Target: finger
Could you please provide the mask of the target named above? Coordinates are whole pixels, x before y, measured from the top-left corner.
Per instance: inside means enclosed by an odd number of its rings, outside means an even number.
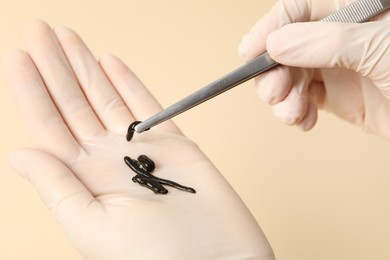
[[[318,117],[318,109],[316,105],[312,102],[309,102],[308,105],[307,111],[305,115],[299,123],[297,123],[297,127],[301,129],[303,131],[308,131],[312,129],[315,125],[317,121]]]
[[[117,58],[111,55],[102,55],[100,59],[100,63],[106,74],[133,114],[136,120],[142,120],[146,119],[162,110],[161,106],[130,69],[121,61]],[[170,120],[169,120],[153,128],[174,133],[181,134],[181,133],[177,126]]]
[[[285,65],[298,67],[319,68],[344,68],[353,70],[371,78],[384,94],[390,97],[390,89],[388,83],[390,80],[390,71],[385,61],[390,55],[390,50],[388,47],[390,43],[390,31],[388,22],[372,22],[363,24],[319,23],[305,23],[288,25],[271,34],[267,41],[267,49],[272,58]]]
[[[285,99],[273,106],[273,111],[276,117],[286,124],[291,125],[297,124],[302,121],[308,110],[309,100],[308,87],[312,79],[313,72],[311,70],[307,70],[295,68],[292,73],[294,76],[291,89]]]
[[[291,88],[292,83],[292,79],[291,68],[284,66],[278,66],[271,71],[260,76],[255,78],[255,83],[259,97],[264,101],[270,105],[274,105],[282,101],[287,95]]]
[[[270,11],[253,26],[248,34],[244,36],[239,46],[239,55],[245,60],[250,60],[262,53],[266,51],[266,40],[269,34],[287,24],[295,22],[318,20],[335,10],[337,7],[333,1],[327,1],[330,3],[324,3],[320,1],[294,0],[279,0]],[[320,7],[316,5],[321,5]]]
[[[313,80],[310,84],[308,91],[309,95],[309,102],[307,112],[306,114],[301,121],[302,122],[297,123],[297,126],[303,131],[308,131],[312,129],[315,125],[317,123],[318,117],[318,108],[323,108],[323,104],[325,99],[326,91],[325,92],[325,87],[321,79],[320,81]]]
[[[386,11],[384,12],[383,12],[371,19],[369,20],[372,21],[390,21],[390,11]]]
[[[22,51],[18,50],[14,50],[5,55],[3,66],[6,78],[11,88],[14,98],[23,118],[27,125],[27,128],[37,145],[44,150],[54,154],[58,157],[65,160],[74,159],[75,155],[79,154],[80,150],[80,146],[73,137],[51,99],[40,76],[29,55]]]
[[[11,164],[16,171],[31,182],[47,207],[53,212],[61,224],[65,226],[67,231],[74,229],[82,223],[82,219],[87,215],[87,210],[90,210],[93,205],[100,206],[91,194],[86,188],[69,169],[59,160],[47,153],[38,150],[30,149],[21,149],[14,152],[10,155],[10,160]]]
[[[77,139],[83,139],[95,136],[104,133],[104,129],[89,104],[81,90],[71,67],[54,33],[46,23],[39,21],[34,21],[29,24],[26,33],[26,37],[27,49],[40,73],[53,100],[68,126]]]
[[[88,100],[96,114],[107,130],[119,134],[125,134],[130,121],[134,121],[130,112],[117,92],[113,87],[97,62],[95,58],[79,36],[71,30],[65,27],[56,27],[54,31],[71,66]]]

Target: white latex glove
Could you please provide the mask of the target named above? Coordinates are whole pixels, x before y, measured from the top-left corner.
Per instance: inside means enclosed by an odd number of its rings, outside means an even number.
[[[125,139],[127,127],[133,120],[146,118],[162,109],[156,101],[135,76],[123,63],[113,56],[104,55],[98,63],[80,38],[72,31],[61,26],[52,30],[45,22],[35,21],[26,30],[27,52],[16,50],[5,56],[4,69],[16,101],[27,124],[28,129],[36,143],[37,149],[20,149],[11,155],[11,161],[16,170],[33,184],[47,206],[53,213],[74,244],[85,258],[94,260],[163,259],[274,259],[273,253],[266,239],[254,218],[235,192],[209,160],[194,143],[187,139],[172,122],[168,122],[140,135],[136,134],[129,144]],[[134,158],[141,154],[147,154],[157,163],[154,175],[196,188],[197,193],[193,194],[170,188],[168,195],[158,195],[131,181],[134,174],[124,163],[123,157],[127,155]]]
[[[299,22],[317,21],[354,1],[316,0],[280,0],[275,5],[251,30],[243,39],[239,48],[240,55],[247,61],[267,50],[273,59],[287,66],[281,66],[257,78],[256,83],[259,95],[264,100],[273,106],[274,114],[288,125],[297,125],[303,130],[309,130],[316,124],[318,107],[324,109],[354,124],[363,126],[365,130],[390,140],[390,32],[389,11],[375,18],[376,22],[360,24],[324,23],[317,22],[305,23]]]

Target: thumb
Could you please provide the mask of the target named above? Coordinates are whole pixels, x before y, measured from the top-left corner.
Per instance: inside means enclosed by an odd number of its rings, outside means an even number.
[[[382,62],[384,57],[390,58],[390,51],[388,47],[390,44],[390,27],[388,22],[374,22],[362,24],[350,24],[313,22],[315,23],[303,23],[289,24],[270,34],[267,40],[267,49],[272,58],[282,64],[295,67],[314,68],[334,68],[341,67],[353,70],[371,78],[378,87],[381,87],[377,84],[384,84],[388,87],[390,80],[390,71],[385,63]]]
[[[60,223],[66,226],[71,225],[77,225],[82,215],[88,207],[95,199],[87,189],[76,177],[69,168],[56,158],[49,154],[39,150],[23,148],[15,151],[10,154],[9,159],[11,164],[16,171],[31,182],[39,194],[46,206],[53,211]]]

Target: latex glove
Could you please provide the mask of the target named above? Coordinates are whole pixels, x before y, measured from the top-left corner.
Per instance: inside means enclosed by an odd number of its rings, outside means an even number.
[[[385,138],[390,139],[390,64],[390,25],[388,12],[375,18],[376,22],[360,24],[325,23],[316,22],[308,23],[299,23],[307,21],[319,20],[354,1],[294,0],[282,0],[277,2],[270,12],[263,17],[242,40],[239,49],[241,55],[245,60],[249,60],[267,50],[272,58],[285,66],[281,66],[257,78],[256,83],[259,96],[273,107],[274,114],[284,122],[290,125],[297,125],[303,130],[309,130],[316,124],[318,108],[322,108],[333,113],[341,118],[357,125],[361,125],[367,132],[371,132]]]
[[[274,259],[273,253],[262,231],[249,211],[231,187],[196,145],[185,137],[172,122],[168,122],[140,135],[136,134],[129,144],[125,139],[126,128],[133,120],[146,118],[162,109],[156,101],[135,76],[120,60],[105,54],[98,63],[78,36],[70,30],[62,27],[51,29],[45,22],[35,21],[28,28],[26,34],[27,52],[14,50],[5,57],[4,69],[16,101],[27,124],[28,129],[36,143],[37,149],[21,149],[11,155],[11,160],[16,170],[34,185],[47,207],[51,209],[61,225],[85,259],[101,260],[146,259]],[[157,163],[154,175],[196,188],[197,194],[191,194],[170,187],[168,195],[156,195],[151,191],[132,182],[133,172],[124,164],[123,157],[127,155],[134,158],[141,154],[147,154]]]

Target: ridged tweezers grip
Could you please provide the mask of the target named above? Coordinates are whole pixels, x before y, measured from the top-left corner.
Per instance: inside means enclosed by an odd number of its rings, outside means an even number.
[[[372,17],[381,12],[384,8],[380,0],[362,0],[353,3],[341,9],[337,12],[321,20],[323,22],[331,22],[352,23],[360,23],[365,21]]]

